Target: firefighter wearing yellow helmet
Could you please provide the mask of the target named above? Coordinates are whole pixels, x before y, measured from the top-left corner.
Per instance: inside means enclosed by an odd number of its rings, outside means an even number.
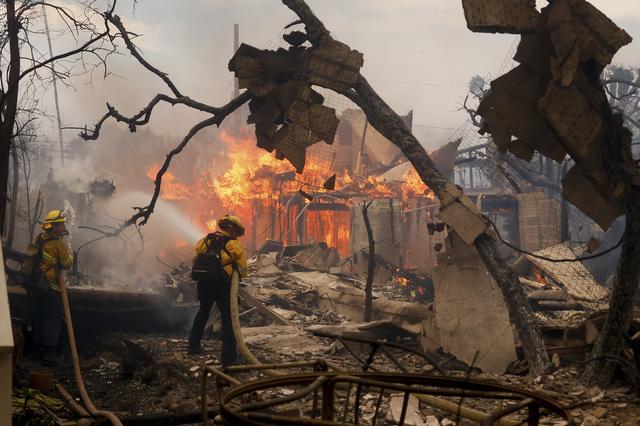
[[[192,276],[197,282],[198,296],[200,303],[199,310],[194,320],[189,339],[188,353],[192,355],[204,354],[201,342],[210,311],[215,302],[218,307],[222,316],[220,338],[222,342],[221,361],[224,366],[234,364],[237,360],[236,345],[231,322],[230,296],[231,276],[235,268],[241,277],[247,276],[247,259],[241,244],[237,238],[243,235],[245,230],[238,217],[226,215],[218,221],[219,231],[208,234],[198,241],[196,245],[196,254],[192,271]]]
[[[32,260],[32,270],[27,279],[27,287],[32,298],[33,305],[31,311],[32,339],[32,347],[35,356],[41,358],[45,364],[53,364],[55,360],[55,352],[63,322],[63,312],[59,281],[61,271],[70,269],[73,264],[73,258],[68,247],[62,238],[67,234],[66,225],[66,214],[60,210],[51,210],[46,216],[42,225],[43,230],[29,247],[28,252]]]

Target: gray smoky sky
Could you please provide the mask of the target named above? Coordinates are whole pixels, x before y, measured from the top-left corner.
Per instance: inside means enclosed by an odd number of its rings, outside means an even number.
[[[509,59],[518,37],[511,35],[471,33],[466,26],[460,0],[308,0],[309,5],[337,39],[362,52],[365,60],[362,72],[386,101],[401,115],[413,108],[415,127],[423,143],[429,147],[440,145],[467,117],[458,110],[467,92],[467,83],[473,75],[496,77]],[[282,46],[283,27],[296,17],[278,0],[138,0],[134,10],[133,1],[120,1],[117,12],[129,29],[142,35],[136,40],[148,61],[167,73],[186,95],[218,106],[230,98],[234,80],[226,65],[233,53],[233,23],[240,24],[240,41],[262,48]],[[105,80],[95,74],[91,80],[86,76],[76,79],[74,87],[61,89],[61,105],[64,126],[92,124],[104,113],[107,101],[124,114],[136,113],[155,93],[167,91],[160,80],[144,69],[134,60],[124,55],[111,60],[110,71],[114,74]],[[640,65],[640,10],[637,0],[591,0],[593,4],[635,38],[632,44],[623,48],[614,59],[617,64]],[[153,131],[163,135],[178,137],[194,124],[201,115],[181,108],[162,107],[154,114],[150,126]],[[46,101],[47,112],[53,114],[52,103]],[[73,131],[66,131],[65,139],[76,137]],[[52,93],[48,92],[43,95],[51,99]]]

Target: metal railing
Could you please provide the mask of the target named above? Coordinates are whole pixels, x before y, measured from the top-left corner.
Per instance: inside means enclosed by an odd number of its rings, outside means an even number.
[[[424,395],[463,399],[480,399],[488,401],[501,401],[498,405],[502,407],[489,414],[479,423],[484,425],[503,424],[518,424],[539,425],[543,418],[552,418],[573,424],[571,416],[561,405],[539,393],[491,383],[482,380],[425,375],[388,373],[349,373],[321,371],[323,372],[298,373],[279,377],[263,378],[232,386],[222,397],[220,404],[220,421],[232,425],[298,424],[313,425],[340,425],[375,424],[384,419],[382,407],[387,405],[392,394],[402,394],[402,403],[398,424],[403,425],[407,416],[410,397]],[[373,415],[364,420],[362,405],[362,391],[374,396],[375,403]],[[290,403],[297,403],[299,407],[310,406],[309,410],[291,410]],[[277,395],[283,389],[293,387],[298,389],[285,395]],[[265,399],[259,395],[269,395]]]
[[[201,393],[203,425],[210,424],[206,411],[209,377],[214,375],[221,414],[216,418],[217,423],[240,425],[300,424],[311,425],[375,425],[383,419],[392,396],[401,394],[402,400],[398,422],[403,425],[408,413],[409,400],[411,396],[437,409],[443,409],[460,417],[469,418],[483,425],[539,425],[541,420],[551,418],[573,424],[572,416],[560,404],[540,393],[492,383],[482,380],[430,375],[411,374],[404,372],[354,372],[336,371],[338,367],[324,360],[274,364],[234,366],[223,369],[204,365],[201,380]],[[483,406],[494,404],[495,408],[492,412],[481,412],[464,406],[462,402],[481,401]],[[365,417],[362,405],[364,394],[368,400],[374,399],[376,404],[369,407],[369,415]],[[262,378],[265,371],[290,371],[292,373]],[[249,375],[244,384],[235,376],[239,375]],[[374,342],[373,347],[384,347],[387,342]],[[372,362],[374,356],[370,353],[366,361]],[[312,369],[306,372],[295,372],[296,369]],[[344,340],[367,340],[340,337]]]

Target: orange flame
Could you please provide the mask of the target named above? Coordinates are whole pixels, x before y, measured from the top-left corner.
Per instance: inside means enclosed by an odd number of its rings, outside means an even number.
[[[429,187],[425,185],[414,168],[411,168],[403,174],[403,182],[401,185],[402,196],[404,200],[422,197],[434,200],[435,199],[435,195]]]
[[[313,195],[327,191],[321,187],[328,177],[336,173],[336,190],[352,194],[365,195],[370,198],[401,198],[406,201],[414,197],[433,198],[434,194],[425,186],[412,168],[403,175],[403,182],[387,182],[382,176],[372,176],[356,179],[345,170],[333,170],[332,162],[308,154],[303,174],[296,174],[295,169],[289,162],[277,159],[274,154],[257,147],[254,134],[247,134],[237,137],[222,129],[216,137],[223,143],[223,153],[193,174],[193,182],[189,185],[180,181],[170,172],[164,173],[161,198],[168,200],[177,200],[193,222],[206,233],[216,229],[216,218],[228,213],[238,216],[245,225],[247,236],[252,236],[257,248],[267,238],[282,238],[284,243],[308,243],[312,241],[322,241],[337,249],[341,256],[348,256],[351,224],[351,216],[348,210],[324,209],[321,203],[327,200]],[[314,209],[309,209],[303,213],[304,233],[294,224],[302,205],[287,204],[300,188],[313,196]],[[160,163],[150,166],[146,175],[153,180],[160,168]],[[274,212],[271,218],[264,218],[264,212]],[[257,229],[257,222],[261,222],[264,229]],[[278,229],[269,231],[269,227]]]
[[[547,279],[536,269],[532,270],[536,280],[536,281],[542,284],[547,285],[548,283]]]
[[[183,200],[188,199],[191,195],[191,189],[188,185],[178,182],[176,178],[172,173],[167,171],[164,174],[162,178],[161,197],[162,199],[173,200]],[[149,178],[155,181],[157,174],[161,167],[160,163],[156,163],[149,167],[146,173]]]
[[[397,284],[404,287],[408,286],[410,282],[407,278],[399,276],[396,276],[394,280],[395,280],[396,284]]]

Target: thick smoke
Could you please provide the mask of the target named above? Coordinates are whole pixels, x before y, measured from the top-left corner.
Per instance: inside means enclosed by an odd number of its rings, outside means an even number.
[[[194,252],[194,243],[208,231],[201,224],[227,213],[217,205],[202,206],[202,211],[212,217],[190,217],[189,211],[193,212],[193,198],[188,195],[158,201],[148,223],[140,228],[130,227],[115,237],[104,237],[104,233],[113,232],[135,212],[134,207],[147,206],[153,193],[155,172],[169,151],[179,143],[179,139],[160,136],[146,129],[133,133],[116,126],[104,128],[100,140],[91,142],[76,140],[72,142],[64,167],[52,167],[48,177],[32,184],[41,188],[44,195],[44,213],[51,209],[64,209],[68,215],[69,242],[77,258],[76,268],[82,282],[113,289],[152,290],[166,282],[164,273],[172,271],[166,264],[178,266],[182,263],[189,263]],[[216,165],[223,169],[225,148],[217,139],[217,129],[202,131],[172,163],[169,170],[173,179],[190,185],[198,179],[204,169],[216,174]],[[165,174],[164,184],[171,187],[171,177]],[[111,184],[116,188],[113,192],[109,189]],[[40,166],[50,167],[51,162]]]

